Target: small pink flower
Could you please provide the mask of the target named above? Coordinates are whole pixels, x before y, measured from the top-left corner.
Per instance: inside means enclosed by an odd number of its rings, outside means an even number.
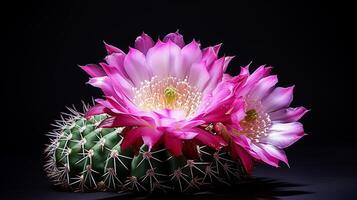
[[[222,124],[217,124],[217,129],[222,132],[229,135],[231,149],[233,155],[240,157],[247,170],[250,172],[253,166],[252,158],[262,161],[277,168],[279,161],[284,161],[288,166],[288,161],[283,149],[294,143],[305,135],[302,124],[297,122],[308,110],[303,107],[291,108],[289,106],[293,99],[293,86],[285,88],[275,86],[278,81],[277,76],[270,74],[270,68],[262,66],[256,70],[253,74],[249,74],[248,67],[242,68],[240,75],[249,75],[246,81],[238,96],[243,96],[245,106],[245,116],[240,121],[240,129],[236,129],[227,127]]]

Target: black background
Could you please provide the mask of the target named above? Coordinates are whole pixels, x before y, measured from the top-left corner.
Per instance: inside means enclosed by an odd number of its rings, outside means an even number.
[[[1,99],[6,101],[2,104],[3,115],[1,133],[1,189],[5,199],[15,198],[32,199],[90,199],[111,197],[118,195],[111,193],[76,194],[56,191],[51,188],[42,172],[44,144],[49,140],[43,135],[51,129],[50,123],[59,117],[59,113],[72,104],[79,107],[81,99],[88,102],[92,97],[101,97],[100,91],[86,84],[88,77],[76,64],[99,63],[106,54],[103,44],[103,40],[126,51],[133,43],[136,37],[144,31],[156,39],[179,29],[188,44],[193,38],[200,40],[203,47],[223,42],[222,52],[227,55],[236,55],[229,68],[229,74],[238,74],[240,67],[252,61],[252,70],[263,64],[272,65],[279,78],[281,87],[295,84],[295,93],[294,106],[304,105],[312,110],[302,120],[308,135],[291,147],[286,150],[289,157],[291,168],[284,166],[277,169],[267,166],[258,165],[255,174],[257,181],[241,190],[229,190],[221,194],[217,192],[208,196],[213,198],[250,199],[268,198],[301,199],[335,199],[342,196],[349,200],[356,196],[355,187],[357,177],[356,166],[356,132],[348,128],[355,126],[353,98],[347,96],[354,93],[353,85],[354,79],[350,78],[352,65],[348,61],[352,54],[347,48],[349,41],[347,28],[354,25],[348,21],[349,14],[348,5],[337,5],[323,1],[298,1],[294,2],[260,1],[227,2],[206,0],[187,3],[179,1],[146,2],[132,1],[104,1],[93,3],[86,1],[57,2],[41,1],[33,2],[14,2],[10,5],[1,7],[2,33],[2,49],[4,50],[1,69]]]

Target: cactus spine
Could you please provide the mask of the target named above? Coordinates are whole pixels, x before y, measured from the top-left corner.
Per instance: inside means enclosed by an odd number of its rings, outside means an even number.
[[[178,157],[174,157],[164,148],[158,148],[149,152],[147,147],[144,144],[136,156],[130,150],[122,151],[120,145],[123,139],[121,135],[123,128],[99,128],[98,125],[109,116],[101,115],[94,116],[89,119],[84,118],[83,113],[78,112],[75,108],[69,108],[70,114],[64,114],[65,117],[55,123],[56,129],[49,133],[50,143],[45,150],[46,158],[45,171],[49,178],[54,184],[66,189],[74,191],[120,191],[124,190],[141,191],[168,191],[172,190],[184,192],[195,190],[213,184],[229,184],[242,178],[245,176],[245,172],[240,163],[231,159],[229,153],[225,152],[217,152],[205,146],[197,146],[199,154],[199,159],[193,160],[187,159],[183,156]],[[84,105],[84,111],[88,109],[88,105]]]

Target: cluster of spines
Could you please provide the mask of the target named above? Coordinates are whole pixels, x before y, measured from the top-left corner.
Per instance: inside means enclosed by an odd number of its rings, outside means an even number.
[[[46,159],[45,170],[48,176],[53,183],[67,189],[75,191],[91,191],[95,190],[102,191],[106,190],[119,191],[127,190],[138,191],[169,191],[171,190],[183,192],[194,190],[214,184],[220,183],[229,185],[231,183],[240,179],[246,175],[240,163],[233,161],[228,153],[224,151],[215,151],[205,146],[198,146],[198,150],[199,158],[193,160],[182,157],[173,157],[166,149],[162,148],[155,149],[149,152],[146,146],[142,146],[137,156],[130,151],[122,152],[120,148],[122,128],[108,129],[97,128],[100,122],[106,118],[106,115],[98,115],[86,120],[83,116],[83,113],[78,112],[75,108],[69,108],[71,114],[66,114],[55,124],[56,129],[49,134],[50,138],[50,143],[46,149]],[[84,105],[84,110],[88,110],[88,105]]]

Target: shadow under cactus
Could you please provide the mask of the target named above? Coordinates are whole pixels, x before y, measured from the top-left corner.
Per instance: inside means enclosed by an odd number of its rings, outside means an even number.
[[[298,184],[280,181],[278,180],[258,177],[249,179],[242,183],[229,187],[215,187],[217,188],[203,190],[199,192],[187,194],[183,193],[153,193],[149,195],[145,194],[141,194],[129,192],[120,193],[116,196],[107,198],[103,198],[102,200],[113,200],[126,198],[127,199],[168,199],[172,200],[179,199],[210,199],[214,200],[229,199],[240,199],[249,200],[264,199],[271,200],[280,199],[280,197],[301,195],[308,194],[312,194],[315,192],[299,190],[298,187],[307,186],[304,184]]]

